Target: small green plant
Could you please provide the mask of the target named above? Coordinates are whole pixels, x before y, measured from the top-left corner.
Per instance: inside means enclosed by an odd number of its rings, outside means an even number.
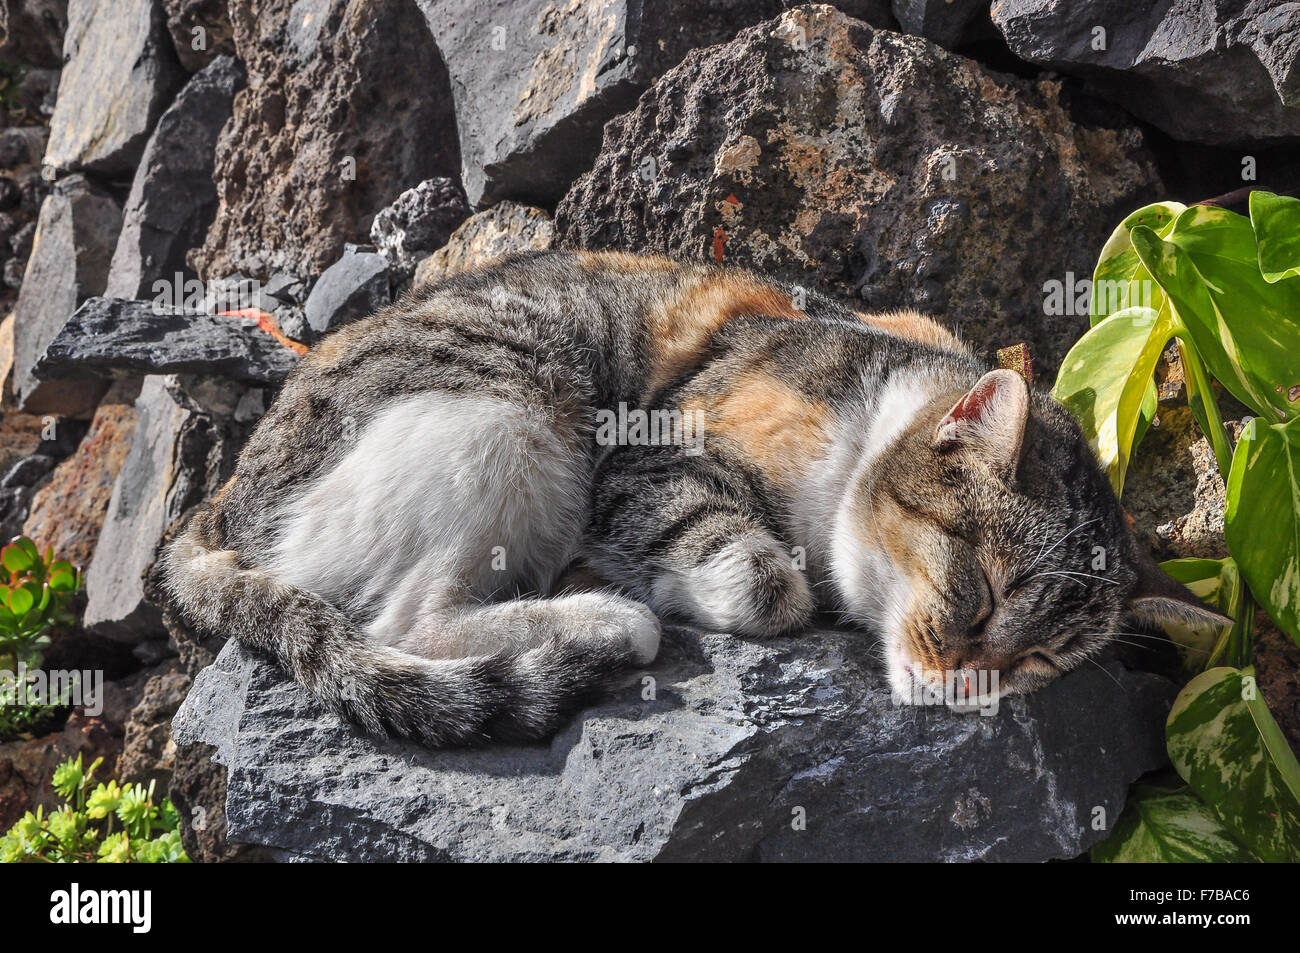
[[[50,644],[49,632],[54,626],[75,623],[74,598],[82,583],[81,573],[65,560],[55,558],[51,546],[43,555],[31,539],[20,535],[0,551],[0,673],[20,673],[40,667],[43,651]],[[63,709],[57,704],[7,704],[0,698],[0,740],[34,734],[50,726]]]
[[[1176,342],[1191,411],[1213,449],[1227,491],[1225,537],[1230,555],[1223,559],[1178,559],[1162,564],[1165,570],[1236,621],[1207,639],[1175,626],[1169,634],[1182,648],[1191,679],[1177,698],[1167,724],[1168,749],[1181,784],[1138,786],[1112,836],[1093,850],[1095,860],[1300,860],[1300,766],[1258,693],[1251,664],[1256,605],[1300,644],[1300,201],[1260,191],[1251,193],[1248,218],[1221,208],[1164,202],[1141,208],[1119,224],[1103,249],[1093,277],[1089,329],[1063,361],[1053,394],[1078,416],[1117,492],[1122,494],[1128,463],[1156,413],[1155,368],[1170,340]],[[1234,448],[1221,416],[1212,380],[1252,411]]]
[[[67,760],[55,770],[51,785],[66,803],[46,817],[42,808],[29,812],[0,838],[0,862],[92,862],[189,863],[178,833],[179,815],[168,798],[156,803],[153,781],[147,788],[135,783],[121,786],[115,781],[95,784],[94,776],[103,759],[97,759],[85,770],[80,753],[75,760]]]

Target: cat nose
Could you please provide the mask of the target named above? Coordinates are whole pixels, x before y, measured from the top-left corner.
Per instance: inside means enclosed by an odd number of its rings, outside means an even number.
[[[956,671],[961,672],[995,671],[1002,672],[1009,668],[1011,664],[1010,656],[998,653],[977,653],[968,656],[957,662],[955,666]]]

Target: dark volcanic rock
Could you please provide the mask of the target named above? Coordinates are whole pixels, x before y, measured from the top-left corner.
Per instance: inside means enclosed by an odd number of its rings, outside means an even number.
[[[786,6],[779,0],[651,0],[642,4],[617,0],[597,4],[540,0],[487,4],[479,0],[417,0],[446,58],[456,102],[465,189],[471,204],[479,209],[509,198],[550,208],[595,158],[603,123],[632,105],[641,91],[695,48],[732,39],[739,29],[777,14]],[[850,0],[843,7],[879,25],[893,24],[886,0]]]
[[[377,214],[371,228],[370,237],[400,280],[409,280],[419,261],[446,244],[452,233],[471,215],[463,190],[455,180],[443,176],[425,181],[401,194],[392,204]]]
[[[918,37],[872,29],[825,6],[807,6],[745,31],[731,43],[693,53],[642,96],[635,110],[608,123],[596,167],[577,182],[556,211],[556,228],[563,246],[661,252],[689,260],[724,261],[857,298],[860,308],[913,306],[936,315],[985,350],[1027,340],[1037,365],[1048,375],[1087,326],[1086,316],[1046,316],[1043,283],[1089,272],[1117,217],[1159,193],[1159,181],[1137,129],[1078,126],[1062,107],[1056,82],[1033,83],[997,74]]]
[[[387,259],[381,254],[349,245],[341,258],[327,269],[315,284],[304,305],[305,318],[313,334],[319,336],[329,330],[370,314],[389,303],[391,299],[391,290]]]
[[[85,302],[69,319],[47,349],[36,370],[40,379],[53,381],[192,372],[254,383],[279,382],[296,364],[299,356],[246,318],[195,311],[174,311],[162,309],[150,302],[96,297]]]
[[[0,59],[56,69],[62,65],[64,37],[68,22],[68,0],[0,0]]]
[[[205,279],[238,273],[262,280],[279,270],[302,276],[317,274],[340,256],[345,242],[366,241],[374,215],[412,185],[438,175],[455,175],[459,162],[446,70],[421,15],[410,0],[232,0],[230,11],[238,55],[248,71],[248,86],[236,98],[234,116],[220,135],[214,174],[221,203],[204,245],[190,260]]]
[[[861,633],[815,632],[763,642],[671,629],[658,662],[566,727],[549,745],[438,751],[367,738],[324,712],[294,683],[232,642],[199,678],[172,725],[177,745],[208,744],[228,772],[225,818],[231,842],[264,845],[283,859],[370,860],[1040,860],[1075,857],[1106,834],[1093,828],[1099,807],[1108,826],[1119,817],[1130,781],[1165,762],[1163,724],[1175,686],[1148,673],[1089,666],[1028,697],[1007,699],[993,717],[895,704],[872,658],[871,639]]]
[[[70,0],[63,69],[44,162],[60,170],[84,170],[107,176],[130,175],[139,159],[148,134],[184,78],[167,33],[161,5],[153,0]]]
[[[177,273],[187,278],[186,252],[202,243],[217,206],[216,187],[212,184],[213,156],[218,135],[231,112],[233,98],[242,81],[242,71],[232,57],[222,57],[191,79],[159,120],[146,147],[123,212],[123,224],[110,269],[105,296],[121,298],[153,297],[156,279],[174,280]]]
[[[1088,80],[1094,88],[1178,139],[1217,144],[1234,144],[1300,136],[1300,5],[1260,0],[1170,0],[1157,4],[1132,3],[1127,0],[1094,0],[1085,4],[1066,0],[997,0],[992,7],[992,18],[1016,56]]]
[[[923,36],[949,49],[955,48],[990,31],[989,20],[989,0],[892,0],[891,7],[901,29],[909,33]]]
[[[81,414],[90,410],[103,392],[103,387],[93,382],[40,382],[33,373],[35,364],[75,310],[87,297],[102,294],[121,224],[121,211],[113,197],[89,182],[83,175],[72,175],[58,182],[42,206],[31,254],[15,308],[14,343],[14,390],[21,407],[31,413]]]

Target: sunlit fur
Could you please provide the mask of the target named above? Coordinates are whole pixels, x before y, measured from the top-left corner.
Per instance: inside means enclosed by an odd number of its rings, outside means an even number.
[[[1029,690],[1079,662],[1110,638],[1130,605],[1148,602],[1185,614],[1202,613],[1194,597],[1153,573],[1072,419],[1047,398],[989,368],[935,321],[914,312],[863,316],[822,295],[739,271],[652,257],[558,252],[516,256],[416,291],[391,307],[330,334],[299,364],[245,446],[232,479],[166,551],[161,562],[164,587],[178,616],[199,630],[233,638],[273,658],[330,709],[375,732],[391,732],[436,745],[544,738],[621,671],[655,659],[663,615],[758,639],[806,627],[818,608],[842,614],[882,641],[889,679],[898,689],[956,667],[996,668],[1004,690]],[[704,423],[703,444],[598,441],[597,417],[622,405],[697,415]],[[585,564],[609,583],[601,592],[569,593],[558,580],[569,563]]]

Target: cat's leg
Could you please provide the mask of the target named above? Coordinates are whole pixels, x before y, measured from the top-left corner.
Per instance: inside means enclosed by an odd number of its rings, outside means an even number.
[[[273,557],[274,574],[289,584],[308,589],[363,620],[368,639],[427,657],[443,658],[525,651],[552,644],[590,649],[640,665],[654,657],[659,641],[659,623],[647,607],[612,593],[516,599],[518,593],[546,593],[577,550],[586,519],[592,462],[586,435],[568,430],[543,406],[526,406],[494,398],[430,392],[395,403],[367,425],[348,454],[291,507]]]
[[[625,647],[630,651],[632,664],[643,665],[653,660],[658,651],[660,629],[658,619],[646,605],[610,592],[566,594],[550,598],[514,599],[497,603],[451,605],[423,612],[418,622],[392,644],[396,647],[428,658],[457,658],[508,652],[521,652],[552,642],[565,641],[594,650]]]
[[[596,475],[592,514],[585,543],[586,560],[596,571],[661,613],[681,615],[716,630],[761,636],[797,629],[808,623],[815,606],[807,579],[786,545],[770,530],[758,489],[732,464],[703,455],[693,456],[674,446],[620,447],[607,458]]]

